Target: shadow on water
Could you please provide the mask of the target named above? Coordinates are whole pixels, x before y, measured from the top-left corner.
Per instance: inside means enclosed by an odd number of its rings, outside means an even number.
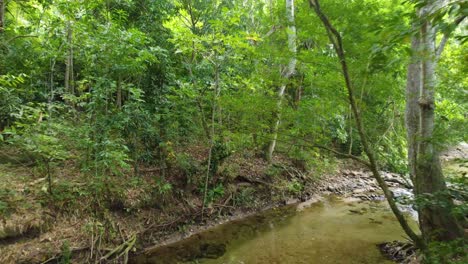
[[[132,262],[140,264],[179,263],[227,263],[231,264],[244,263],[264,264],[288,263],[351,264],[355,263],[364,264],[391,263],[381,256],[376,244],[387,241],[396,240],[402,240],[404,235],[396,220],[384,203],[367,202],[359,203],[346,203],[336,198],[330,197],[301,211],[294,206],[270,210],[266,212],[240,220],[230,222],[192,236],[182,241],[158,248],[136,257]]]

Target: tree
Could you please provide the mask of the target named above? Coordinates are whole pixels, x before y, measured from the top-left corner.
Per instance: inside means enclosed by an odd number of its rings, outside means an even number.
[[[436,47],[436,39],[439,28],[432,19],[434,14],[439,11],[447,1],[435,1],[416,9],[416,19],[413,23],[412,28],[413,33],[411,47],[412,55],[407,74],[406,97],[406,120],[408,147],[408,160],[410,174],[415,187],[414,191],[417,198],[421,200],[418,205],[419,223],[424,239],[428,241],[433,239],[441,241],[446,241],[463,237],[463,231],[456,219],[452,214],[453,203],[447,189],[434,136],[435,104],[436,72],[437,62],[443,50],[450,32],[445,33],[440,43]],[[456,19],[455,24],[460,23],[466,16],[462,15]]]
[[[310,5],[322,22],[326,30],[328,38],[332,44],[340,62],[343,77],[347,91],[349,103],[352,111],[358,132],[364,152],[370,162],[360,161],[368,166],[383,192],[386,199],[392,211],[396,217],[399,223],[405,232],[416,244],[420,248],[424,247],[424,243],[418,235],[412,230],[401,211],[397,207],[393,194],[380,174],[375,152],[372,148],[367,137],[360,112],[357,105],[355,97],[355,91],[352,83],[346,58],[342,38],[340,34],[337,30],[331,23],[327,16],[323,12],[318,0],[309,0]]]
[[[0,0],[0,33],[4,31],[5,23],[5,0]]]
[[[294,5],[294,0],[286,0],[286,15],[288,24],[287,29],[289,56],[291,56],[288,64],[285,69],[282,70],[282,77],[284,80],[280,87],[278,91],[278,100],[276,105],[275,120],[273,125],[272,132],[272,140],[270,141],[266,155],[266,159],[271,163],[273,156],[278,136],[278,131],[281,120],[281,108],[283,99],[287,85],[287,81],[292,77],[295,72],[296,64],[296,55],[297,51],[296,42],[295,10]]]

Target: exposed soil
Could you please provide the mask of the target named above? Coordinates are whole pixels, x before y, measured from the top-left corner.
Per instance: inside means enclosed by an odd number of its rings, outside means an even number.
[[[111,195],[107,207],[96,203],[96,197],[87,188],[89,178],[74,170],[75,164],[60,164],[53,174],[54,200],[47,192],[47,181],[36,168],[8,163],[0,164],[0,196],[2,203],[0,219],[0,263],[53,263],[67,255],[74,256],[73,263],[84,263],[102,259],[102,263],[116,258],[115,254],[109,254],[135,237],[137,238],[132,251],[140,251],[152,245],[180,239],[194,232],[232,219],[241,218],[264,209],[283,205],[295,199],[304,200],[318,190],[314,185],[329,178],[323,176],[321,180],[311,174],[305,174],[293,166],[291,161],[282,157],[277,157],[273,166],[248,153],[231,155],[220,167],[212,185],[222,184],[225,192],[218,197],[202,212],[202,193],[191,184],[189,180],[199,180],[204,175],[202,154],[204,150],[195,148],[187,153],[190,158],[188,163],[191,167],[172,166],[166,173],[166,181],[173,186],[167,193],[155,192],[161,170],[157,168],[140,168],[140,175],[137,182],[132,183],[135,178],[131,174],[110,178],[108,184],[120,186],[124,192]],[[292,181],[297,182],[302,189],[293,189],[287,184]]]
[[[293,161],[279,156],[272,166],[253,155],[243,153],[231,156],[220,167],[213,184],[222,183],[224,187],[224,195],[215,200],[202,212],[202,200],[199,191],[189,187],[187,171],[178,167],[173,168],[167,180],[173,184],[173,190],[185,190],[181,192],[172,191],[167,195],[150,195],[151,189],[155,184],[155,176],[161,172],[153,168],[141,168],[141,182],[132,188],[127,188],[122,198],[114,203],[110,208],[96,212],[95,208],[101,208],[91,202],[92,196],[74,194],[73,201],[65,199],[53,203],[47,199],[44,190],[44,180],[31,168],[17,168],[6,164],[0,166],[0,172],[5,180],[0,187],[12,189],[18,206],[1,216],[0,227],[0,263],[52,263],[69,254],[74,257],[73,263],[83,263],[100,260],[104,263],[113,260],[123,260],[124,255],[141,253],[157,245],[162,245],[174,242],[216,225],[244,217],[266,209],[309,200],[328,194],[337,194],[347,199],[356,201],[369,200],[383,200],[383,196],[371,174],[359,164],[348,160],[342,160],[324,172],[305,172],[295,167]],[[411,186],[407,179],[394,173],[382,172],[385,179],[397,196],[403,197],[409,195]],[[57,172],[54,178],[69,182],[65,187],[80,192],[87,178],[79,177],[77,173],[66,169],[68,165],[64,164]],[[457,150],[443,157],[456,158],[466,152]],[[199,164],[203,162],[202,158],[197,159],[194,151],[194,162]],[[401,208],[411,213],[411,207],[402,204]],[[131,176],[124,176],[119,181],[132,180]],[[136,236],[136,243],[130,245],[129,241]],[[299,188],[292,187],[291,182],[298,183]],[[119,252],[127,252],[117,259]]]

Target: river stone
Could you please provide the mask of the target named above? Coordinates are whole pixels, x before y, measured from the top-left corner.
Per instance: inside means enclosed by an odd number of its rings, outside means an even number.
[[[284,203],[286,204],[284,205],[289,205],[298,203],[299,201],[299,199],[295,198],[291,198],[287,199]]]
[[[357,189],[353,190],[353,194],[358,194],[366,192],[366,189],[360,188],[361,189]]]

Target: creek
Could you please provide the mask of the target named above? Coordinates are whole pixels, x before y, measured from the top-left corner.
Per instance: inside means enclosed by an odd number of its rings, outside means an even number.
[[[140,264],[144,263],[153,264],[165,263],[250,264],[312,263],[323,264],[362,264],[393,263],[382,256],[376,244],[396,240],[404,240],[404,234],[395,218],[384,202],[370,201],[346,201],[337,197],[329,196],[317,202],[306,205],[300,204],[273,209],[240,220],[232,221],[193,235],[176,243],[154,248],[134,258],[131,262]],[[413,228],[416,223],[412,222]]]

